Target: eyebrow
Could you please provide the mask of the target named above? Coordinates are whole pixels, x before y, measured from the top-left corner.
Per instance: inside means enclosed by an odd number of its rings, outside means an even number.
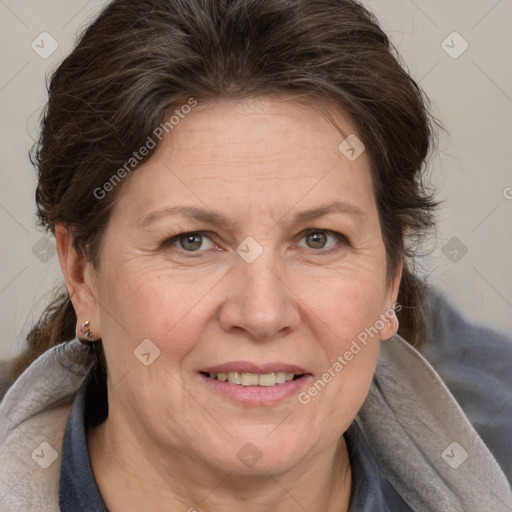
[[[168,216],[174,216],[179,215],[184,217],[201,221],[213,225],[224,225],[233,228],[235,224],[221,214],[220,214],[208,209],[204,209],[190,206],[176,206],[174,207],[166,207],[148,214],[137,226],[139,229],[143,229],[155,221]]]
[[[137,229],[145,229],[152,223],[164,217],[179,215],[191,219],[197,220],[215,226],[225,226],[232,230],[237,226],[237,222],[232,221],[223,215],[212,210],[189,206],[175,206],[173,207],[168,207],[152,212],[143,218],[137,225]],[[354,217],[359,220],[365,222],[367,221],[367,216],[356,206],[340,201],[333,201],[335,202],[315,208],[293,214],[291,224],[299,224],[307,222],[323,216],[335,213]],[[289,214],[285,214],[281,219],[273,225],[280,223]]]
[[[293,217],[293,223],[299,224],[311,220],[330,214],[336,213],[344,215],[349,215],[367,223],[367,217],[363,212],[363,211],[354,205],[340,201],[335,201],[335,202],[312,209],[297,213]]]

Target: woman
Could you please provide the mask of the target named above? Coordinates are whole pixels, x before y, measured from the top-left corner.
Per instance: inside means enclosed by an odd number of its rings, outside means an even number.
[[[68,293],[54,303],[29,335],[29,348],[11,371],[15,381],[1,405],[2,510],[184,510],[216,511],[511,510],[512,496],[504,473],[443,382],[415,348],[430,340],[428,316],[423,315],[422,283],[411,273],[415,244],[432,226],[433,201],[422,185],[422,170],[432,136],[423,94],[393,56],[387,37],[367,11],[351,0],[239,1],[117,0],[108,5],[53,76],[36,159],[39,179],[36,197],[40,222],[54,233]]]

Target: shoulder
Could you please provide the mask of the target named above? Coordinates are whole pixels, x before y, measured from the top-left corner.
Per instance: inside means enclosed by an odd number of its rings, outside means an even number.
[[[60,471],[63,438],[73,399],[89,367],[87,353],[77,340],[51,348],[32,363],[7,392],[0,404],[0,459],[2,463],[0,467],[0,510],[50,511],[58,510],[58,483]]]
[[[62,446],[66,423],[69,416],[71,404],[60,406],[51,410],[41,412],[6,433],[0,444],[0,458],[2,462],[2,467],[0,471],[0,505],[1,510],[23,510],[28,512],[45,511],[58,511],[58,483],[60,474]]]
[[[440,510],[467,511],[485,510],[497,512],[503,510],[503,504],[512,507],[512,495],[510,485],[492,453],[440,375],[424,356],[398,335],[382,344],[378,363],[369,393],[355,420],[382,472],[406,503],[414,510],[420,509],[426,503],[436,503]]]
[[[419,351],[435,369],[459,404],[475,429],[498,461],[508,479],[512,481],[512,340],[507,336],[483,325],[479,325],[464,317],[444,295],[437,291],[430,290],[427,308],[427,340]]]
[[[427,340],[420,350],[424,356],[436,361],[438,367],[443,368],[442,355],[456,353],[464,362],[479,367],[495,367],[497,363],[500,370],[496,375],[499,379],[512,380],[509,362],[500,360],[503,356],[512,355],[512,338],[504,333],[472,321],[461,313],[451,300],[438,290],[429,289],[426,310]],[[446,365],[453,364],[457,361],[445,360]]]

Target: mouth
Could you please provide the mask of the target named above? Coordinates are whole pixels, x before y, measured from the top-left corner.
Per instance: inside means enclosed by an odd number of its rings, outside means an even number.
[[[228,372],[200,372],[201,374],[210,379],[237,385],[249,387],[249,386],[262,387],[270,387],[282,385],[288,382],[297,380],[302,378],[307,374],[303,373],[296,373],[281,371],[266,373],[254,373],[234,371]]]
[[[274,406],[292,399],[296,395],[313,379],[313,375],[299,366],[282,362],[267,362],[233,361],[199,369],[198,374],[209,392],[242,406],[249,407]]]

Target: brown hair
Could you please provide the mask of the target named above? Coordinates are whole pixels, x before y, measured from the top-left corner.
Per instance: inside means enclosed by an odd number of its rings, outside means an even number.
[[[98,266],[101,237],[122,182],[100,200],[93,195],[125,164],[172,111],[194,98],[201,102],[223,99],[238,99],[283,94],[317,102],[327,102],[350,117],[365,145],[372,165],[374,185],[388,261],[388,274],[393,275],[400,260],[405,264],[399,294],[400,334],[416,346],[425,339],[422,312],[422,285],[412,270],[417,243],[433,225],[432,212],[436,205],[422,182],[424,163],[431,144],[431,122],[424,95],[405,70],[388,39],[372,14],[354,0],[113,0],[82,34],[76,47],[53,74],[49,86],[49,99],[42,122],[40,139],[31,157],[39,175],[36,196],[40,224],[53,232],[58,222],[70,228],[76,249]],[[74,338],[77,318],[66,292],[51,305],[28,336],[28,347],[11,368],[13,380],[37,356],[52,346]],[[141,162],[151,158],[152,150]]]

